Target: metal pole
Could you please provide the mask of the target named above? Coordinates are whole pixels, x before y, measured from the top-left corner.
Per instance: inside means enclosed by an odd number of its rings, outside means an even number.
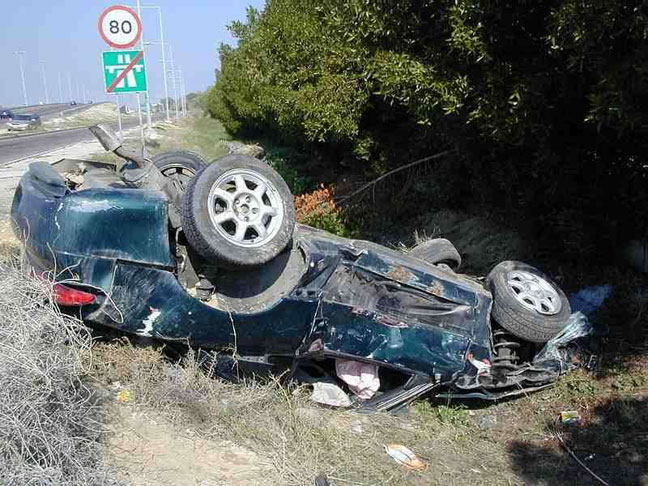
[[[25,51],[16,51],[15,54],[17,54],[19,59],[19,63],[22,82],[23,93],[24,97],[24,106],[28,106],[28,100],[26,90],[25,78],[24,74],[23,63],[23,56],[25,53]]]
[[[145,96],[147,112],[147,126],[150,128],[152,124],[151,121],[150,104],[148,92],[148,86]],[[145,53],[145,46],[143,32],[144,31],[143,26],[143,20],[142,23],[142,31],[140,35],[140,47],[143,53]],[[137,0],[137,13],[141,20],[142,19],[141,10],[141,5],[140,0]],[[140,96],[138,93],[138,103],[140,106],[140,112],[141,110]],[[144,67],[145,73],[146,77],[146,61]]]
[[[63,95],[61,79],[61,74],[62,73],[58,72],[58,76],[59,94],[59,102],[62,103],[63,103]]]
[[[120,101],[120,99],[119,94],[116,94],[116,99],[118,118],[118,127],[119,137],[120,141],[123,141],[122,124]]]
[[[169,46],[170,55],[170,59],[171,69],[170,68],[172,82],[173,86],[174,95],[175,115],[176,120],[179,120],[178,101],[177,86],[176,82],[174,66],[173,55],[173,51],[171,46]]]
[[[159,21],[161,42],[162,54],[163,74],[164,82],[165,98],[166,120],[170,122],[169,105],[168,80],[167,79],[168,73],[167,73],[165,53],[166,47],[164,40],[164,36],[162,14],[161,8],[157,7],[159,15]]]
[[[82,85],[82,89],[83,101],[84,99],[83,103],[86,103],[87,101],[87,99],[85,85]]]
[[[75,80],[76,84],[76,99],[79,100],[81,96],[80,95],[79,81],[78,78]]]
[[[178,71],[178,75],[180,84],[181,96],[181,105],[183,113],[184,114],[182,115],[186,117],[187,113],[186,100],[186,93],[184,83],[184,78],[182,74],[182,71],[179,67]]]
[[[140,131],[140,135],[142,147],[142,156],[145,156],[145,142],[144,129],[142,116],[141,101],[140,92],[137,92],[138,108],[139,119]]]
[[[49,105],[49,97],[48,93],[46,77],[45,70],[45,63],[44,61],[40,61],[41,67],[42,80],[43,80],[45,96],[45,103]]]
[[[72,93],[72,89],[70,73],[69,72],[65,74],[67,74],[68,88],[69,102],[71,102],[73,98]]]

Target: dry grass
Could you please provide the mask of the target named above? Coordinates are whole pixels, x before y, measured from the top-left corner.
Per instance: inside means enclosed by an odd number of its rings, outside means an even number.
[[[0,387],[0,483],[5,484],[72,485],[99,484],[117,484],[110,472],[102,467],[103,416],[97,394],[84,383],[80,355],[90,349],[91,337],[87,330],[78,322],[63,316],[50,302],[51,288],[38,279],[28,277],[13,265],[1,264],[0,269]]]
[[[184,430],[189,429],[200,437],[217,441],[228,440],[253,451],[273,465],[274,474],[267,478],[267,484],[311,484],[316,474],[325,473],[334,484],[462,484],[466,481],[476,484],[489,484],[494,475],[499,480],[515,480],[506,466],[506,453],[501,450],[494,454],[490,442],[481,438],[465,410],[451,406],[432,407],[422,402],[405,417],[384,414],[366,415],[314,406],[308,401],[309,391],[302,387],[287,387],[272,379],[233,384],[209,377],[190,355],[179,365],[164,360],[161,353],[150,348],[139,348],[121,343],[98,344],[94,351],[94,374],[106,383],[118,382],[132,394],[136,403],[155,413],[160,413]],[[426,472],[415,472],[402,469],[385,454],[384,446],[391,443],[402,443],[430,461],[431,466]]]

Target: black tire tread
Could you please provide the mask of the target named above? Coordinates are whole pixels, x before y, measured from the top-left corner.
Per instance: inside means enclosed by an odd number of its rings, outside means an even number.
[[[527,341],[535,343],[543,343],[548,341],[564,328],[571,314],[569,302],[563,291],[549,278],[543,273],[534,267],[520,262],[506,261],[495,266],[486,279],[486,283],[493,296],[492,318],[506,330],[516,336]],[[505,282],[505,275],[512,270],[524,270],[537,275],[549,282],[556,289],[561,300],[561,310],[557,315],[547,316],[535,313],[522,306],[509,292],[508,287]]]
[[[434,265],[444,263],[448,265],[451,269],[455,270],[461,265],[462,259],[457,249],[449,240],[442,238],[436,238],[425,241],[414,247],[408,254]]]
[[[162,171],[168,163],[173,159],[177,162],[180,158],[180,163],[187,164],[187,167],[191,168],[197,172],[208,165],[208,163],[202,156],[202,155],[196,152],[188,150],[174,150],[170,151],[159,153],[152,157],[152,163]]]

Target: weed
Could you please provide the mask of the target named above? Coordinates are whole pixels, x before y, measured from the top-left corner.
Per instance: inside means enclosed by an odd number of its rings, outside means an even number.
[[[298,222],[327,231],[340,236],[348,236],[349,232],[344,222],[341,210],[337,206],[334,201],[332,191],[322,185],[319,189],[310,193],[295,197],[295,203],[296,217]]]

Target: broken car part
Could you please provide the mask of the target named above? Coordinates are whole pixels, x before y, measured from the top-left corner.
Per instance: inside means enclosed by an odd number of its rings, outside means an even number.
[[[434,263],[434,254],[425,260],[366,241],[345,239],[304,225],[294,225],[292,198],[283,181],[263,163],[232,155],[214,162],[191,180],[183,196],[175,188],[175,197],[183,197],[183,224],[177,227],[173,220],[174,199],[168,195],[169,181],[153,163],[133,155],[121,173],[107,163],[65,159],[51,165],[33,162],[16,189],[12,210],[15,232],[24,243],[26,256],[36,271],[55,271],[56,281],[91,292],[97,299],[74,310],[88,325],[107,326],[122,332],[152,338],[170,345],[199,348],[201,357],[216,375],[235,381],[243,374],[286,373],[289,380],[334,383],[358,406],[366,410],[395,410],[422,396],[440,391],[459,396],[499,397],[548,387],[567,369],[565,348],[589,329],[581,321],[559,332],[568,323],[569,306],[560,290],[537,269],[514,262],[504,262],[488,277],[489,287]],[[255,208],[267,212],[264,234],[241,233],[234,219],[227,237],[218,232],[212,219],[240,217]],[[368,388],[339,378],[338,362],[372,370]],[[126,158],[131,157],[106,134],[105,146]],[[518,331],[538,328],[547,332],[528,340]],[[66,182],[61,174],[83,173],[82,183]],[[208,210],[208,202],[216,202],[218,193],[226,203]],[[544,352],[537,353],[536,342],[550,340]],[[284,212],[276,231],[271,219]],[[134,183],[152,173],[151,184]],[[248,211],[234,210],[237,198]],[[536,298],[526,302],[522,290]],[[253,193],[259,205],[251,204]]]

